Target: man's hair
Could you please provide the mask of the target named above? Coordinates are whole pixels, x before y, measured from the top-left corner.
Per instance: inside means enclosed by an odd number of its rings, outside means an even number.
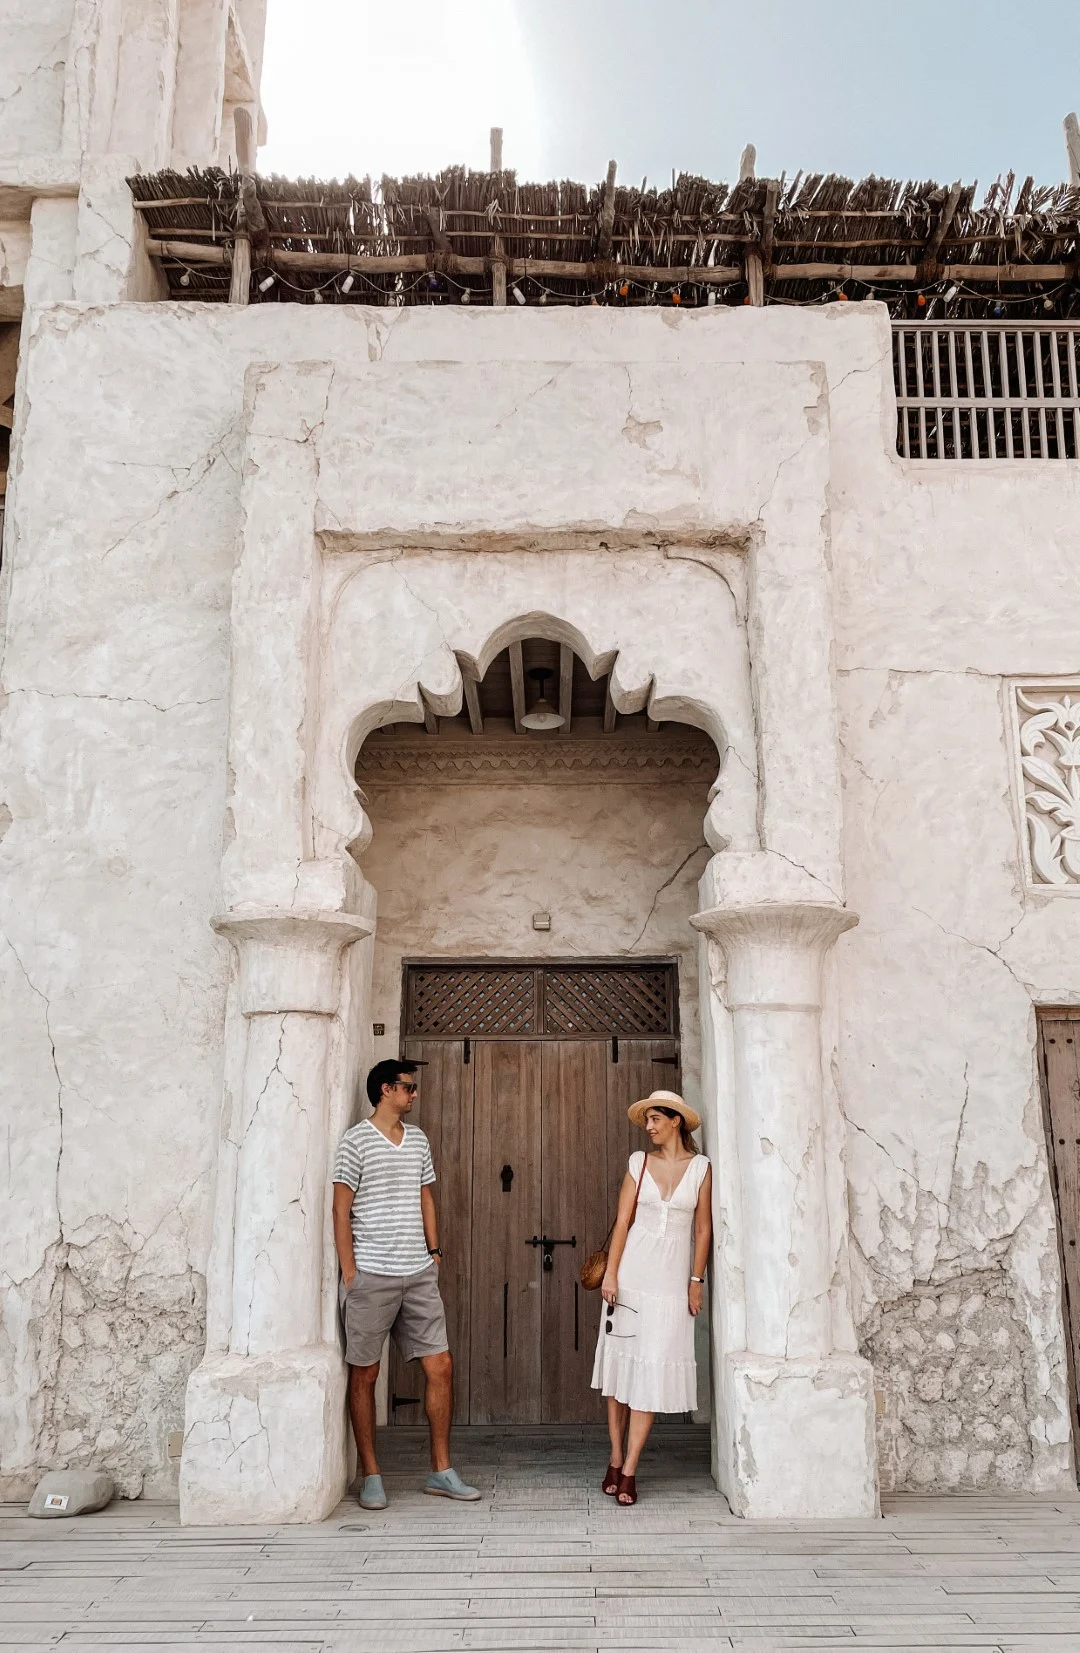
[[[419,1064],[401,1060],[385,1059],[374,1065],[367,1075],[366,1088],[369,1101],[374,1108],[381,1100],[383,1085],[394,1086],[402,1076],[410,1076],[417,1071]]]

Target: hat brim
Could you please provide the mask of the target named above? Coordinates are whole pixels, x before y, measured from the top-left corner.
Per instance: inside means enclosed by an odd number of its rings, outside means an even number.
[[[680,1098],[672,1096],[658,1097],[654,1096],[637,1101],[628,1108],[628,1118],[636,1126],[644,1128],[646,1116],[650,1109],[667,1108],[679,1114],[691,1131],[699,1130],[701,1123],[701,1116],[691,1107]]]

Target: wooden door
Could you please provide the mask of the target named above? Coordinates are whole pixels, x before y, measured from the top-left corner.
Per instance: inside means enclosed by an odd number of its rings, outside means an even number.
[[[1078,1378],[1080,1374],[1080,1015],[1041,1014],[1039,1018],[1044,1089],[1051,1167],[1058,1216],[1062,1262],[1064,1309],[1071,1379],[1074,1425],[1080,1439],[1080,1403],[1078,1399]]]
[[[603,1400],[589,1385],[601,1312],[600,1292],[584,1292],[578,1279],[582,1260],[603,1243],[614,1216],[630,1153],[647,1145],[647,1138],[626,1118],[629,1105],[657,1088],[676,1089],[674,1039],[616,1039],[545,1042],[542,1065],[542,1235],[557,1240],[576,1239],[576,1246],[556,1245],[550,1249],[551,1267],[543,1270],[542,1422],[561,1423],[603,1421]]]
[[[599,1316],[599,1293],[585,1293],[578,1278],[582,1261],[602,1243],[610,1222],[605,1150],[607,1131],[607,1073],[611,1041],[545,1042],[542,1069],[542,1236],[563,1242],[552,1246],[541,1276],[543,1308],[541,1421],[562,1423],[603,1421],[602,1403],[589,1387]]]
[[[424,1130],[430,1141],[437,1180],[433,1187],[444,1259],[440,1267],[440,1287],[446,1311],[448,1339],[455,1361],[455,1422],[468,1423],[469,1412],[471,1215],[473,1154],[473,1067],[465,1062],[465,1041],[409,1039],[404,1046],[404,1059],[423,1063],[418,1075],[419,1091],[408,1121]],[[391,1342],[389,1398],[390,1421],[414,1425],[423,1421],[423,1377],[418,1363],[406,1364]]]
[[[473,1129],[470,1423],[534,1422],[541,1416],[541,1252],[526,1242],[541,1231],[541,1104],[542,1044],[538,1041],[506,1042],[480,1041],[473,1044]]]

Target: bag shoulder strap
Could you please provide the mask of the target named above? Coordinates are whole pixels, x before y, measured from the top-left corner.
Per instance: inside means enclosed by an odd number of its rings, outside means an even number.
[[[632,1227],[635,1219],[640,1194],[647,1165],[647,1154],[644,1154],[641,1172],[638,1178],[633,1206],[628,1227]],[[602,1249],[607,1252],[617,1219],[617,1213],[606,1236]]]

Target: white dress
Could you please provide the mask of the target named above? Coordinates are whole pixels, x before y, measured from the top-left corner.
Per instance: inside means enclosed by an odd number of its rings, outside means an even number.
[[[694,1320],[688,1309],[688,1287],[693,1258],[693,1217],[701,1185],[710,1163],[701,1153],[688,1165],[670,1200],[664,1201],[649,1169],[642,1178],[636,1213],[619,1265],[615,1311],[603,1308],[591,1386],[637,1410],[662,1413],[688,1412],[697,1407],[697,1384],[694,1348]],[[642,1173],[643,1152],[633,1153],[627,1167],[636,1185]]]

